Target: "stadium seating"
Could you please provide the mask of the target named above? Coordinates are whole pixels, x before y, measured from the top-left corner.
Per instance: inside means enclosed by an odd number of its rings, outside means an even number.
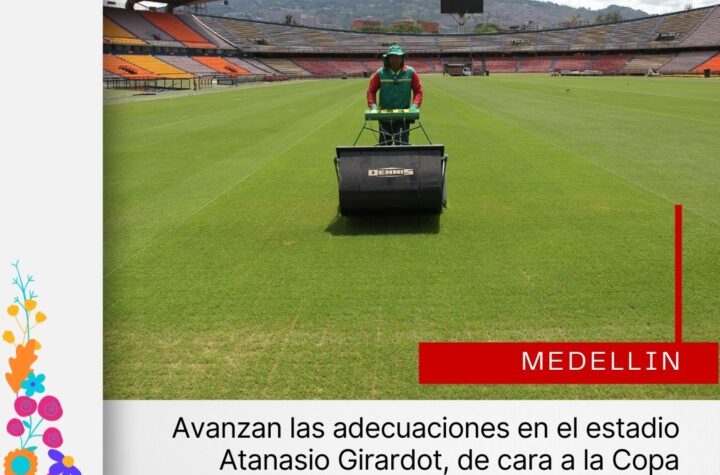
[[[691,10],[661,17],[661,22],[656,31],[656,35],[652,38],[647,46],[658,48],[664,48],[675,44],[683,40],[689,32],[705,18],[711,9],[704,8],[704,9]],[[673,35],[667,38],[662,38],[662,35]]]
[[[702,72],[706,69],[710,69],[713,72],[720,72],[720,54],[717,54],[705,62],[693,69],[694,72]]]
[[[679,74],[691,72],[695,68],[704,63],[717,53],[717,51],[702,51],[698,52],[681,52],[672,59],[660,67],[659,72],[663,74]]]
[[[294,63],[316,76],[336,76],[343,73],[339,70],[325,58],[295,58]]]
[[[622,70],[624,66],[631,58],[631,56],[623,54],[616,55],[598,55],[592,59],[588,69],[600,71],[606,74],[619,74]]]
[[[535,51],[537,41],[538,33],[521,33],[517,34],[513,34],[505,35],[504,40],[504,50],[513,52],[530,51]]]
[[[576,34],[570,45],[570,50],[577,51],[581,51],[598,50],[603,48],[603,46],[607,41],[616,25],[614,24],[607,24],[609,25],[594,26],[576,29]]]
[[[190,57],[186,56],[156,55],[157,58],[177,68],[192,74],[195,76],[201,76],[217,74],[215,70],[197,61]]]
[[[192,59],[212,69],[218,73],[232,77],[236,77],[250,74],[248,71],[235,64],[221,57],[213,56],[194,56]]]
[[[262,62],[268,66],[284,75],[296,77],[311,76],[311,73],[289,60],[282,58],[263,58]]]
[[[466,35],[440,35],[438,39],[439,48],[441,52],[451,53],[456,52],[469,51],[470,47],[470,37]]]
[[[106,70],[103,70],[103,79],[121,79],[122,77]]]
[[[204,24],[220,35],[234,46],[246,50],[257,50],[261,47],[256,42],[261,41],[265,41],[264,34],[253,22],[224,18],[208,17],[199,17]]]
[[[715,5],[701,23],[688,33],[684,40],[680,42],[679,46],[686,47],[690,47],[705,46],[709,45],[716,46],[720,45],[720,5]]]
[[[459,62],[472,63],[476,72],[533,72],[598,70],[605,74],[643,74],[652,68],[667,74],[696,73],[707,67],[717,71],[719,60],[715,56],[720,48],[720,5],[608,24],[558,29],[489,34],[452,34],[426,35],[353,32],[211,16],[137,11],[104,7],[104,51],[108,53],[131,52],[137,53],[106,58],[104,76],[180,78],[213,74],[265,76],[267,80],[295,77],[358,75],[373,71],[382,66],[381,55],[389,44],[397,43],[410,53],[408,63],[421,73],[442,72],[444,62],[460,58]],[[188,48],[203,48],[205,55],[189,57]]]
[[[423,73],[433,73],[437,72],[439,73],[443,71],[443,64],[441,58],[425,57],[419,57],[411,56],[408,61],[408,64],[414,67],[418,72]]]
[[[517,58],[484,58],[485,69],[493,73],[512,72],[516,72],[517,68]]]
[[[104,16],[103,19],[103,37],[106,39],[108,43],[128,45],[145,45],[146,42],[119,26],[111,20]]]
[[[165,47],[185,47],[182,43],[177,41],[172,37],[145,19],[137,12],[116,8],[104,8],[104,15],[112,21],[137,37],[144,40],[151,45]]]
[[[572,71],[583,71],[589,69],[590,61],[590,56],[584,55],[575,55],[573,56],[564,56],[558,57],[552,66],[552,70],[559,71],[567,70]]]
[[[261,61],[257,59],[251,58],[243,58],[242,60],[237,58],[228,58],[228,61],[235,64],[248,71],[253,72],[253,74],[280,74],[280,72],[275,70],[266,64]]]
[[[235,48],[221,37],[206,26],[199,20],[195,16],[183,14],[181,15],[176,15],[178,19],[182,20],[186,25],[202,36],[206,38],[218,48],[225,50],[234,50]]]
[[[300,28],[299,33],[304,37],[305,41],[317,51],[330,52],[344,52],[345,49],[331,33],[325,30],[305,28]]]
[[[336,40],[349,52],[361,53],[366,52],[373,52],[377,51],[377,45],[374,43],[369,35],[360,33],[345,32],[333,31],[332,33]]]
[[[369,66],[363,61],[356,59],[329,59],[329,63],[338,70],[348,74],[361,74],[365,72],[369,72],[371,70]]]
[[[424,53],[430,51],[437,51],[439,47],[438,38],[434,35],[405,35],[400,38],[400,40],[405,50],[409,52],[420,52]]]
[[[665,17],[651,17],[643,19],[616,23],[614,28],[607,41],[604,45],[604,49],[629,49],[639,48],[643,46],[652,39],[655,38],[657,30],[664,18]]]
[[[673,55],[637,55],[625,64],[622,70],[623,73],[628,74],[646,74],[650,69],[657,70],[665,63],[672,59]]]
[[[165,62],[150,55],[119,55],[120,58],[145,70],[149,71],[158,77],[177,79],[193,78],[193,75],[187,72],[177,68]]]
[[[103,70],[116,76],[128,79],[157,79],[159,76],[150,71],[131,63],[130,63],[115,55],[105,54],[103,57]]]
[[[225,59],[230,62],[249,72],[250,74],[259,75],[277,74],[277,72],[257,61],[253,61],[252,59],[248,58],[243,59],[232,57],[226,57]]]
[[[518,64],[518,71],[531,73],[549,72],[551,69],[553,58],[547,56],[545,57],[528,57],[519,59]]]
[[[561,30],[547,31],[537,35],[537,40],[536,51],[563,51],[568,49],[578,29],[563,29]]]
[[[193,30],[171,13],[150,12],[146,11],[140,13],[146,20],[158,27],[177,40],[181,42],[186,46],[190,48],[198,48],[213,49],[217,47]]]

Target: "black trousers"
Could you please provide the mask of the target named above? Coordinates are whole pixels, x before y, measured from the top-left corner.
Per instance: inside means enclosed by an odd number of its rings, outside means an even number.
[[[411,122],[402,118],[401,120],[384,121],[380,121],[380,145],[409,145],[409,130]]]

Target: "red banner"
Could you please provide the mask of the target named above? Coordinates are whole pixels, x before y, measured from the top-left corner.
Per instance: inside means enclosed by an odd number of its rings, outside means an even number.
[[[535,343],[426,342],[419,344],[419,384],[718,384],[718,343]]]

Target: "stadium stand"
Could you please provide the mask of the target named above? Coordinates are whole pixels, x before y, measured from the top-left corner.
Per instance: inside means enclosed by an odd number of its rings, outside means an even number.
[[[608,24],[608,25],[585,27],[587,28],[578,28],[576,31],[576,35],[571,44],[570,50],[577,51],[595,51],[603,49],[603,46],[607,41],[616,25],[614,24]]]
[[[709,45],[716,46],[720,46],[720,5],[716,5],[715,7],[711,7],[711,10],[701,23],[695,26],[679,44],[683,47],[701,47]]]
[[[232,77],[236,77],[251,74],[246,70],[237,65],[230,62],[224,58],[215,56],[194,56],[192,59],[210,68],[219,73]]]
[[[694,72],[702,73],[705,69],[709,69],[713,72],[720,72],[720,54],[717,54],[705,62],[693,69]]]
[[[504,41],[504,51],[520,52],[522,51],[526,52],[535,51],[537,41],[538,33],[522,33],[518,34],[506,35]]]
[[[673,55],[637,55],[625,64],[622,70],[623,74],[644,74],[651,70],[657,71],[660,67],[672,59]]]
[[[169,35],[182,43],[189,48],[216,49],[216,45],[210,42],[205,38],[193,30],[171,13],[150,12],[146,11],[140,13],[145,19],[164,31]]]
[[[350,32],[341,32],[337,31],[332,33],[336,40],[343,45],[346,51],[358,53],[376,52],[377,47],[370,36],[366,34]]]
[[[294,63],[316,76],[336,76],[343,73],[327,60],[327,58],[295,58]]]
[[[225,50],[236,50],[233,46],[222,38],[222,37],[214,32],[193,15],[175,15],[189,27],[199,34],[212,42],[218,49]]]
[[[518,64],[518,71],[521,72],[533,73],[548,72],[552,70],[553,57],[528,57],[519,59]]]
[[[232,45],[243,50],[255,50],[260,46],[255,42],[266,41],[263,33],[252,22],[214,17],[199,17],[200,20],[213,31],[221,36]]]
[[[316,51],[339,52],[344,52],[346,48],[340,44],[333,34],[325,30],[315,29],[301,28],[299,32],[304,38],[308,45],[312,46]]]
[[[329,63],[338,70],[348,74],[356,75],[364,73],[369,72],[371,68],[363,61],[359,59],[329,59]]]
[[[499,52],[503,50],[504,40],[504,35],[471,35],[471,44],[470,48],[472,52],[492,52],[496,51]]]
[[[542,34],[537,34],[537,42],[536,51],[548,51],[567,50],[569,47],[576,33],[577,29],[562,29],[564,30],[547,31]]]
[[[212,75],[217,74],[217,71],[197,61],[190,57],[184,56],[156,55],[157,58],[177,68],[196,76]]]
[[[720,70],[720,5],[706,7],[608,24],[568,28],[488,34],[448,34],[432,35],[371,33],[306,27],[261,21],[200,15],[162,13],[103,7],[104,78],[109,79],[188,78],[221,74],[229,76],[247,76],[242,80],[273,80],[316,76],[365,75],[382,66],[381,55],[390,44],[397,43],[410,53],[408,63],[422,73],[440,73],[448,61],[458,60],[463,64],[471,64],[475,72],[574,72],[593,74],[646,74],[650,69],[665,74],[699,74],[705,69]]]
[[[459,52],[465,51],[466,52],[470,50],[470,40],[469,36],[463,35],[443,35],[438,38],[438,41],[440,52],[444,52],[448,53]]]
[[[119,57],[127,62],[132,64],[152,73],[158,77],[167,78],[180,79],[193,78],[192,74],[175,67],[165,62],[150,55],[119,55]]]
[[[145,45],[146,42],[138,38],[106,17],[103,17],[103,37],[106,42],[115,44],[132,45]]]
[[[289,60],[284,58],[263,58],[262,62],[268,66],[284,75],[294,77],[311,76],[311,73]]]
[[[590,69],[589,67],[591,58],[586,55],[575,55],[573,56],[562,56],[557,58],[553,64],[552,69],[558,71],[568,70],[571,71],[582,71]]]
[[[106,70],[103,70],[103,79],[106,80],[110,80],[121,79],[122,77]]]
[[[620,55],[598,55],[592,59],[588,69],[600,71],[605,74],[620,74],[625,64],[631,59],[631,55],[618,54]]]
[[[231,57],[226,57],[225,59],[230,62],[249,72],[250,74],[259,75],[269,75],[278,74],[277,72],[259,62],[253,60],[249,58],[242,59]]]
[[[657,29],[662,21],[664,17],[653,17],[617,23],[602,48],[606,50],[611,49],[634,49],[642,47],[653,38],[655,37]]]
[[[401,38],[406,50],[411,53],[416,52],[420,52],[424,53],[430,51],[437,51],[439,47],[438,38],[433,35],[406,35]]]
[[[696,26],[707,16],[710,11],[709,9],[699,9],[681,12],[671,15],[661,17],[661,21],[656,31],[656,35],[649,41],[648,47],[663,48],[673,45],[683,40],[692,29]]]
[[[717,53],[717,51],[693,51],[691,52],[682,52],[660,67],[659,72],[663,74],[681,74],[690,72],[695,68],[704,63]]]
[[[134,35],[152,45],[164,47],[184,47],[184,45],[173,38],[162,30],[158,28],[144,18],[137,12],[116,8],[110,8],[106,7],[104,10],[104,15],[115,23]]]
[[[105,54],[103,57],[103,70],[116,76],[128,79],[157,79],[159,76],[148,70],[126,61],[115,55]]]
[[[517,58],[484,58],[485,69],[493,73],[500,72],[517,72]]]

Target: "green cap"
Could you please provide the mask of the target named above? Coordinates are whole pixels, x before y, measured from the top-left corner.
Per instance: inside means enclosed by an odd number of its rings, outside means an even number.
[[[383,55],[383,57],[386,57],[390,55],[404,56],[406,54],[402,50],[400,46],[396,44],[390,46],[386,54]]]

